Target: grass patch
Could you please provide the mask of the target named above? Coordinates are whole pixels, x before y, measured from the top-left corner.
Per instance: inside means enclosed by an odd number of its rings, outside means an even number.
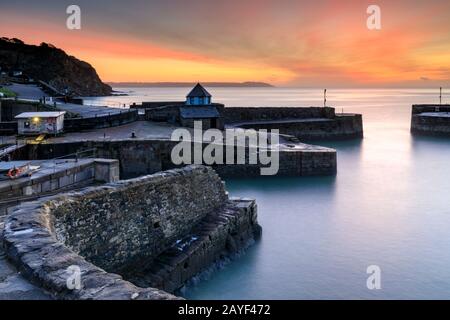
[[[0,88],[0,93],[3,93],[4,95],[4,97],[11,98],[16,97],[17,95],[16,93],[6,88]]]

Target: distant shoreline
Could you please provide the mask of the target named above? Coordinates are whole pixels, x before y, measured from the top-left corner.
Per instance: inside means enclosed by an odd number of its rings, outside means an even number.
[[[107,82],[110,86],[115,87],[192,87],[197,83],[191,82]],[[240,88],[238,87],[264,88],[275,87],[272,85],[267,83],[261,82],[202,82],[203,85],[207,87],[225,87]]]

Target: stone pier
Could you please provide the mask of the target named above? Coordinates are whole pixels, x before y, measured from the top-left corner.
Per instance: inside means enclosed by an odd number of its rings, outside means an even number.
[[[243,249],[260,235],[262,228],[258,225],[255,201],[248,199],[230,199],[219,176],[210,168],[202,166],[188,166],[181,169],[175,169],[129,180],[124,180],[98,187],[90,187],[83,190],[41,199],[19,205],[6,220],[3,235],[6,256],[32,284],[47,291],[52,297],[62,299],[178,299],[164,290],[172,292],[181,287],[192,277],[222,258]],[[67,280],[74,268],[80,272],[81,288],[68,288]],[[145,270],[144,275],[135,270]],[[147,288],[135,286],[145,284]],[[124,279],[133,280],[134,284]]]
[[[423,135],[446,136],[450,136],[450,104],[440,105],[427,105],[424,104],[420,105],[412,105],[411,132],[414,134]]]

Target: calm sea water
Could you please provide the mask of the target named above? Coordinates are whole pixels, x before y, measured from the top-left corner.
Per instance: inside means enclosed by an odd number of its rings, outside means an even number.
[[[191,299],[362,299],[366,298],[385,299],[429,298],[450,299],[450,139],[412,137],[409,131],[411,105],[415,103],[438,103],[436,91],[415,89],[387,90],[330,90],[328,97],[328,104],[346,112],[363,113],[365,138],[359,141],[331,142],[315,142],[338,149],[338,173],[336,177],[247,179],[226,181],[228,189],[232,195],[251,197],[257,199],[259,221],[263,228],[263,237],[243,255],[185,291],[184,296]],[[322,90],[283,89],[211,88],[214,100],[230,106],[305,106],[321,104]],[[105,101],[128,103],[134,101],[183,99],[188,88],[138,88],[128,97],[101,98]],[[366,269],[370,264],[381,267],[381,290],[369,291],[366,286]]]

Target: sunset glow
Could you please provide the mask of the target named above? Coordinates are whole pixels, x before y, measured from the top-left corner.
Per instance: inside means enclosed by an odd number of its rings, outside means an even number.
[[[448,84],[450,77],[450,3],[446,1],[378,1],[382,14],[382,30],[369,30],[366,25],[368,1],[317,1],[313,4],[308,1],[250,1],[217,2],[213,1],[138,1],[110,4],[106,1],[77,1],[82,10],[82,30],[68,30],[65,25],[67,1],[49,1],[30,4],[23,0],[2,5],[0,28],[2,36],[19,38],[28,43],[38,44],[44,42],[50,43],[93,65],[104,81],[264,81],[279,85],[312,87],[317,86],[431,86]]]

